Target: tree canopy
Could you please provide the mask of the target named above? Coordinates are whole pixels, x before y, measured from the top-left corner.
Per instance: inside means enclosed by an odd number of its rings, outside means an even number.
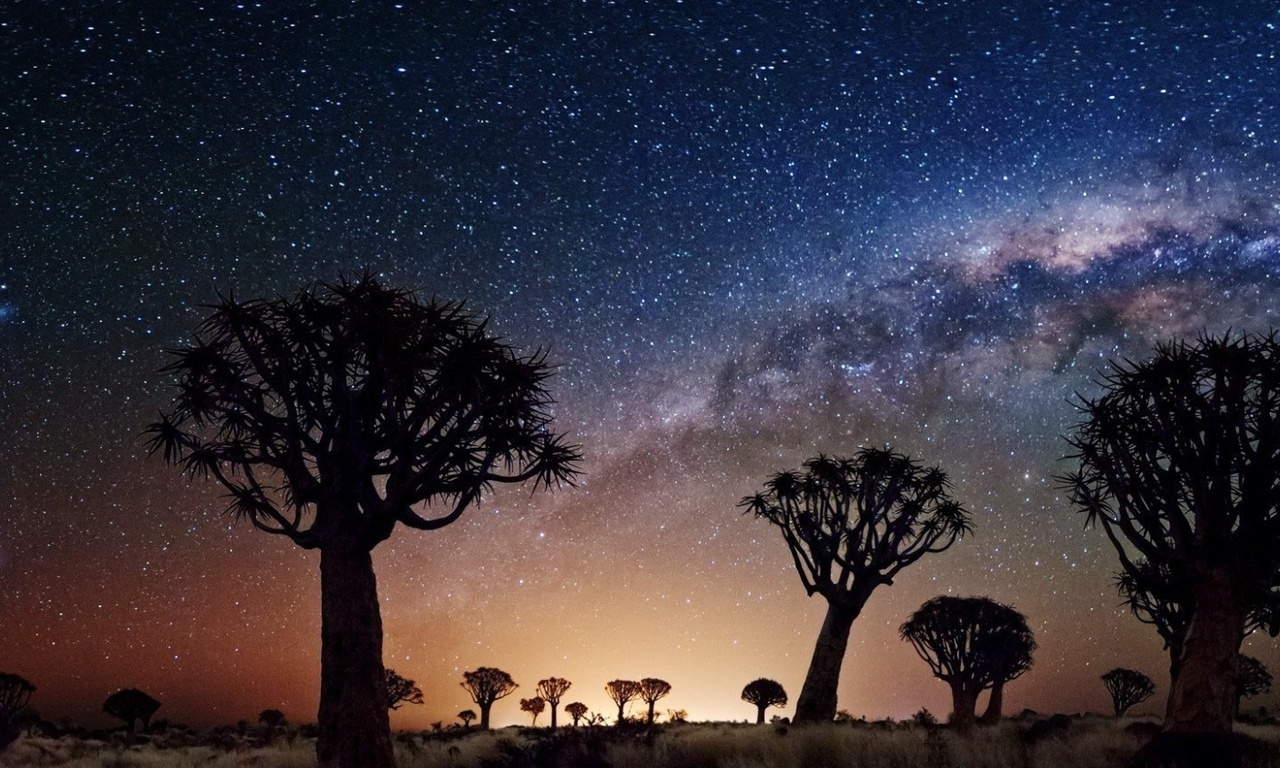
[[[764,723],[766,709],[770,707],[784,707],[788,702],[787,693],[781,684],[771,679],[759,678],[747,684],[742,691],[741,698],[745,701],[757,707],[757,724]]]
[[[1125,668],[1114,668],[1100,676],[1112,700],[1114,716],[1121,717],[1133,706],[1144,701],[1152,695],[1155,689],[1153,681],[1142,672]]]

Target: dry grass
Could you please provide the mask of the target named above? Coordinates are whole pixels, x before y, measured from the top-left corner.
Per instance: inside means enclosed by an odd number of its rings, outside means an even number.
[[[1059,768],[1119,768],[1136,752],[1143,742],[1123,728],[1134,720],[1079,718],[1057,728],[1046,728],[1022,721],[1007,721],[996,727],[980,729],[967,739],[944,730],[885,723],[799,727],[697,724],[623,730],[608,728],[550,731],[513,728],[489,732],[397,735],[396,748],[400,768],[813,768]],[[266,746],[249,743],[189,743],[179,746],[140,745],[131,747],[86,739],[24,737],[0,757],[2,766],[54,766],[75,768],[311,768],[315,763],[313,739],[279,739]],[[1239,732],[1280,747],[1280,726],[1241,726]]]

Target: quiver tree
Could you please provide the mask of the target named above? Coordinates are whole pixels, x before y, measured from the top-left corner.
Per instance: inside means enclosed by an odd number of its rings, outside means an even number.
[[[0,753],[20,735],[21,730],[17,722],[17,715],[27,704],[36,689],[34,685],[20,675],[9,673],[0,673]]]
[[[588,707],[584,704],[580,702],[571,702],[565,706],[565,711],[572,717],[572,726],[577,727],[580,720],[588,713]]]
[[[536,697],[520,700],[520,709],[532,715],[532,726],[536,727],[536,721],[538,716],[546,709],[546,701],[540,697]]]
[[[557,728],[557,710],[563,696],[572,685],[567,679],[553,677],[538,681],[537,694],[546,701],[550,708],[551,728]]]
[[[616,724],[620,726],[625,722],[625,706],[640,696],[640,683],[636,681],[624,680],[614,680],[606,684],[605,690],[618,707],[618,715]]]
[[[486,323],[455,302],[421,301],[411,292],[384,286],[369,274],[302,290],[293,298],[242,301],[227,296],[214,305],[189,346],[171,352],[175,360],[163,370],[177,380],[173,408],[148,428],[150,449],[195,478],[213,477],[228,493],[230,513],[263,531],[320,552],[322,637],[317,753],[320,768],[382,768],[393,765],[390,728],[383,685],[382,630],[371,551],[399,525],[429,531],[452,523],[486,491],[499,484],[534,483],[535,489],[572,481],[581,453],[551,430],[551,399],[546,384],[552,371],[543,354],[522,355],[490,334]]]
[[[653,725],[655,717],[655,707],[656,701],[668,695],[671,690],[671,685],[664,680],[653,678],[644,678],[640,681],[639,698],[647,704],[647,724]]]
[[[151,718],[161,705],[161,703],[142,691],[134,688],[127,688],[116,691],[105,699],[102,712],[125,721],[130,737],[135,733],[135,722],[141,720],[144,733],[149,728]]]
[[[458,713],[457,717],[462,721],[464,729],[469,728],[471,721],[475,719],[477,716],[473,710],[467,709]]]
[[[1004,614],[1005,624],[996,628],[995,647],[993,651],[993,676],[987,709],[978,721],[982,724],[987,725],[998,723],[1002,715],[1004,685],[1019,677],[1031,668],[1037,644],[1024,616],[1008,606],[1003,606],[1009,613]]]
[[[968,513],[949,496],[949,483],[943,470],[924,467],[902,454],[887,449],[863,448],[850,458],[820,456],[805,462],[803,471],[778,472],[767,481],[763,492],[743,499],[739,506],[778,527],[789,549],[808,596],[820,595],[827,601],[828,609],[796,707],[795,722],[830,722],[836,714],[839,675],[851,627],[876,587],[891,584],[898,573],[927,554],[944,551],[971,528]]]
[[[1235,716],[1239,715],[1241,698],[1249,698],[1270,692],[1272,687],[1273,679],[1271,674],[1265,665],[1259,660],[1250,656],[1239,654],[1237,661],[1236,679],[1237,683],[1237,700],[1235,710]]]
[[[473,701],[480,709],[480,727],[488,730],[490,726],[490,711],[494,702],[511,694],[518,686],[507,672],[495,668],[481,667],[473,671],[464,672],[464,680],[460,684],[470,695]]]
[[[1152,680],[1142,672],[1125,668],[1115,668],[1100,676],[1112,700],[1114,716],[1121,717],[1133,706],[1144,701],[1153,694],[1155,686]]]
[[[1028,659],[1035,641],[1028,643],[1031,633],[1022,614],[1012,608],[985,597],[966,597],[938,596],[924,603],[900,628],[902,638],[909,641],[918,654],[930,667],[935,676],[950,686],[953,702],[952,722],[958,732],[968,732],[974,724],[977,699],[982,691],[993,686],[1011,667],[1006,657],[1011,651],[1026,650]]]
[[[1280,345],[1274,332],[1265,336],[1202,336],[1196,343],[1176,342],[1157,346],[1153,357],[1147,361],[1115,363],[1101,379],[1102,395],[1077,400],[1084,419],[1067,438],[1080,469],[1060,478],[1073,504],[1104,531],[1117,553],[1123,571],[1141,593],[1150,590],[1155,580],[1168,577],[1172,591],[1156,598],[1176,599],[1185,616],[1181,653],[1173,676],[1164,728],[1172,733],[1221,734],[1231,731],[1236,698],[1235,660],[1250,620],[1269,613],[1280,573]],[[1268,621],[1268,628],[1274,636],[1280,622]]]
[[[757,724],[763,724],[765,720],[766,708],[771,707],[784,707],[788,702],[788,696],[782,685],[774,680],[763,678],[759,678],[747,684],[742,691],[741,699],[757,707]]]
[[[393,710],[398,709],[403,703],[418,704],[424,704],[423,693],[413,680],[401,676],[392,669],[387,668],[384,676],[385,686],[386,708]]]

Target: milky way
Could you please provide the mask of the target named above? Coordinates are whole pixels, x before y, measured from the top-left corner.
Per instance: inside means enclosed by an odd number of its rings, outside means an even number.
[[[225,519],[216,489],[187,482],[143,453],[139,432],[172,393],[157,370],[219,292],[267,296],[364,268],[430,295],[465,299],[517,346],[550,348],[559,425],[585,445],[587,475],[580,487],[550,495],[498,494],[451,528],[429,535],[400,532],[376,551],[390,666],[422,683],[428,703],[395,712],[395,726],[418,729],[470,705],[456,684],[465,668],[502,666],[527,690],[553,674],[575,682],[567,698],[606,712],[605,681],[655,675],[674,684],[666,703],[699,719],[750,718],[740,687],[763,675],[798,693],[823,608],[805,597],[780,539],[734,506],[772,473],[815,455],[886,443],[946,469],[977,522],[976,534],[877,593],[855,627],[840,693],[841,707],[872,718],[948,709],[944,689],[895,635],[898,623],[936,593],[989,595],[1024,610],[1041,644],[1035,668],[1006,691],[1007,709],[1105,710],[1098,674],[1115,665],[1142,669],[1158,680],[1166,667],[1157,637],[1116,605],[1113,556],[1054,487],[1076,392],[1089,392],[1108,359],[1144,356],[1155,342],[1207,332],[1270,329],[1280,308],[1280,97],[1274,87],[1280,16],[1270,5],[1027,3],[672,2],[408,3],[221,4],[161,9],[134,3],[21,4],[0,11],[0,38],[10,60],[0,101],[0,178],[6,191],[0,233],[0,424],[7,438],[0,476],[0,669],[29,677],[41,713],[103,723],[99,702],[116,687],[139,686],[166,704],[161,714],[192,723],[232,722],[273,706],[298,721],[313,718],[318,692],[318,600],[314,557]],[[1271,641],[1249,639],[1248,650],[1278,668]],[[496,723],[522,719],[499,703]]]

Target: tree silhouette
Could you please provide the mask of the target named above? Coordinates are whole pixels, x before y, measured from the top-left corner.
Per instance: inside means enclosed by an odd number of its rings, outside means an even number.
[[[17,713],[25,707],[36,689],[34,685],[20,675],[9,673],[0,673],[0,752],[3,752],[6,746],[18,738],[22,730],[15,721]]]
[[[585,716],[588,711],[588,707],[584,704],[580,702],[571,702],[565,706],[565,711],[571,716],[573,726],[577,727],[581,718]]]
[[[1265,612],[1280,574],[1280,345],[1274,332],[1266,336],[1203,336],[1195,343],[1180,342],[1158,345],[1151,360],[1117,363],[1102,377],[1103,394],[1093,399],[1079,397],[1078,407],[1085,418],[1067,438],[1080,469],[1060,478],[1074,505],[1086,513],[1088,522],[1101,526],[1116,551],[1123,571],[1145,592],[1153,575],[1167,568],[1180,592],[1176,597],[1187,616],[1180,663],[1172,680],[1164,730],[1184,734],[1229,734],[1236,701],[1233,668],[1250,617]],[[1268,628],[1274,635],[1280,625],[1273,621]]]
[[[545,384],[553,370],[540,352],[525,357],[491,335],[486,324],[455,302],[421,301],[409,291],[386,287],[368,274],[302,290],[293,299],[246,300],[222,297],[164,372],[175,377],[178,391],[172,409],[148,428],[150,449],[195,478],[213,477],[229,494],[229,511],[263,531],[288,538],[302,548],[320,550],[322,638],[317,754],[320,768],[383,768],[394,764],[383,680],[382,629],[370,550],[389,537],[397,524],[428,531],[450,524],[492,486],[533,481],[535,489],[573,481],[581,451],[551,431],[551,399]]]
[[[286,718],[283,712],[277,709],[265,709],[259,713],[258,723],[269,728],[277,728],[286,724]]]
[[[1235,710],[1235,716],[1239,714],[1241,699],[1263,694],[1270,692],[1273,681],[1272,675],[1264,664],[1260,660],[1240,653],[1237,659],[1236,679],[1237,683],[1237,698]]]
[[[639,698],[648,704],[647,723],[651,726],[654,722],[656,701],[668,695],[671,690],[671,685],[664,680],[653,678],[644,678],[640,681]]]
[[[995,724],[1002,717],[1003,689],[1007,683],[1019,677],[1031,668],[1037,644],[1024,616],[1012,608],[1004,606],[1010,612],[1003,615],[1008,623],[997,631],[993,662],[993,679],[987,709],[978,721],[985,725]]]
[[[126,721],[128,733],[131,737],[135,732],[135,721],[141,720],[144,732],[149,728],[152,715],[157,711],[161,703],[142,691],[134,688],[125,688],[117,691],[109,695],[104,702],[103,711],[107,714]]]
[[[413,680],[402,677],[392,669],[387,668],[384,673],[386,705],[388,709],[394,710],[399,708],[403,703],[424,704],[423,693]]]
[[[828,602],[828,609],[796,707],[796,722],[830,722],[836,714],[839,676],[851,626],[877,586],[891,584],[898,573],[926,554],[944,551],[972,527],[966,511],[949,497],[949,483],[943,470],[923,467],[907,456],[888,449],[862,448],[851,458],[820,456],[805,462],[803,471],[778,472],[766,482],[764,492],[743,499],[738,505],[778,527],[792,554],[793,561],[809,596],[820,595]]]
[[[557,727],[557,710],[563,696],[571,686],[570,681],[560,678],[553,677],[539,681],[537,688],[538,695],[546,701],[550,707],[551,725],[552,730]]]
[[[966,597],[938,596],[924,603],[900,628],[901,637],[910,642],[920,657],[928,663],[934,675],[950,686],[953,700],[952,722],[958,732],[967,733],[974,724],[977,698],[982,691],[993,686],[1011,667],[1007,655],[1029,649],[1026,640],[1031,634],[1023,615],[1012,608],[985,597]],[[1034,641],[1028,645],[1034,649]]]
[[[459,712],[457,716],[463,723],[464,729],[470,727],[470,722],[476,718],[477,716],[473,710],[468,709]]]
[[[757,724],[763,724],[765,720],[766,709],[771,706],[784,707],[788,702],[788,696],[783,686],[774,680],[763,678],[759,678],[745,685],[741,695],[743,700],[757,707]]]
[[[521,710],[532,714],[532,724],[535,728],[538,715],[546,709],[546,701],[540,697],[536,697],[520,700],[520,708]]]
[[[1115,717],[1121,717],[1131,707],[1144,701],[1152,695],[1155,687],[1153,681],[1142,672],[1125,668],[1114,668],[1101,676],[1103,683],[1111,697]]]
[[[494,702],[511,694],[518,686],[509,674],[497,668],[481,667],[473,671],[464,672],[464,681],[460,684],[470,695],[473,701],[480,709],[480,729],[490,729],[490,710]]]
[[[640,683],[636,681],[624,680],[615,680],[607,683],[605,689],[608,694],[618,707],[617,725],[621,726],[625,721],[625,706],[640,696]]]

